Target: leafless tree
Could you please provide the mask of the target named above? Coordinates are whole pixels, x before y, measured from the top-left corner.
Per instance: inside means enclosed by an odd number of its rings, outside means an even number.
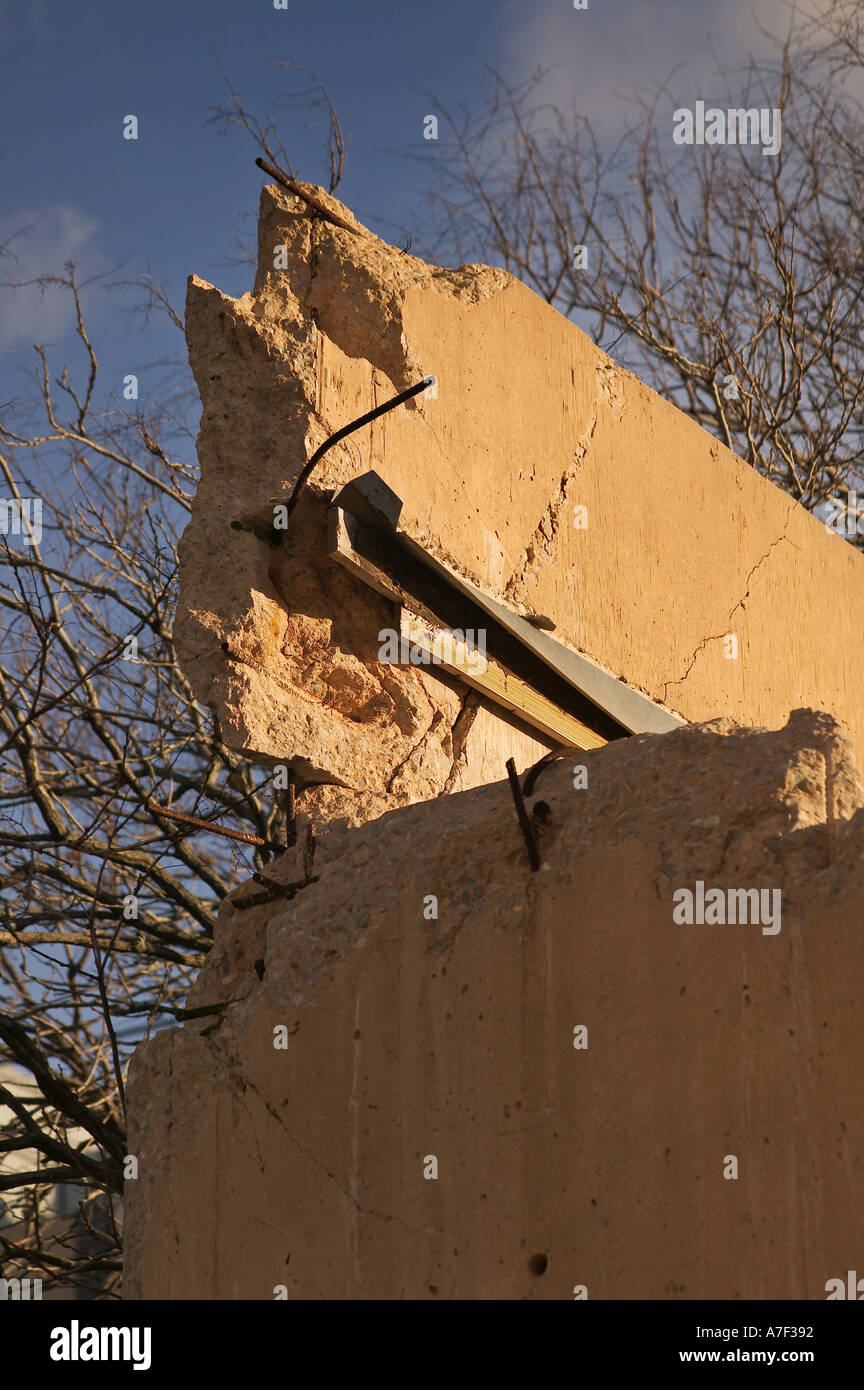
[[[425,205],[426,245],[439,257],[501,264],[587,330],[593,339],[810,510],[857,483],[862,464],[862,375],[864,367],[864,123],[854,81],[864,70],[861,8],[851,0],[839,0],[821,21],[794,18],[768,61],[755,61],[721,79],[712,106],[782,109],[782,148],[775,158],[749,145],[680,146],[673,143],[673,110],[693,104],[672,80],[635,104],[627,131],[612,147],[598,137],[586,115],[569,115],[543,101],[544,72],[515,88],[492,72],[492,94],[481,110],[456,118],[444,111],[445,138],[416,157],[434,162],[434,181]]]
[[[302,76],[307,83],[275,95],[272,102],[273,110],[268,110],[260,120],[234,86],[222,65],[218,64],[229,93],[228,98],[213,108],[209,122],[224,130],[232,126],[239,126],[246,130],[267,160],[293,179],[300,179],[300,172],[295,169],[279,129],[277,112],[300,110],[316,119],[303,125],[306,131],[325,125],[326,129],[326,156],[328,168],[328,191],[333,194],[341,182],[344,173],[349,143],[346,139],[336,110],[328,92],[316,75],[300,64],[283,60],[269,60],[268,66],[274,69],[284,69],[291,77]]]
[[[70,263],[64,276],[43,276],[35,283],[70,295],[84,364],[76,379],[67,366],[56,376],[46,350],[37,347],[32,400],[0,414],[0,467],[6,522],[17,504],[19,524],[34,500],[42,507],[41,536],[22,523],[0,535],[0,863],[0,1061],[12,1062],[29,1085],[0,1084],[0,1275],[42,1277],[44,1284],[95,1296],[119,1297],[125,1150],[125,1067],[136,1044],[183,1013],[180,1005],[211,943],[218,904],[233,881],[263,868],[285,831],[281,803],[268,774],[229,753],[212,714],[197,703],[176,659],[171,628],[177,573],[177,540],[189,514],[196,476],[193,435],[182,407],[193,392],[186,374],[179,395],[165,379],[146,414],[125,399],[104,399],[97,357],[86,326],[81,288]],[[275,110],[302,108],[318,125],[323,112],[330,192],[339,186],[348,148],[332,101],[314,74],[296,64],[275,62],[307,85],[275,97]],[[216,124],[243,126],[267,158],[294,179],[296,175],[272,114],[256,120],[224,73],[230,96],[212,115]],[[132,282],[143,295],[133,307],[146,316],[161,312],[182,334],[184,322],[157,277],[145,275]],[[46,1197],[60,1184],[82,1195],[74,1219],[57,1220]],[[227,820],[235,839],[168,818],[153,808],[166,805],[211,824]]]
[[[120,1279],[119,1203],[124,1185],[124,1064],[137,1042],[176,1018],[183,996],[210,947],[216,911],[245,854],[248,869],[263,866],[269,853],[175,823],[152,809],[166,803],[269,842],[275,838],[278,812],[265,775],[229,753],[209,712],[197,704],[175,658],[171,629],[178,531],[185,522],[195,481],[190,433],[167,400],[147,419],[132,402],[100,400],[99,365],[87,329],[73,266],[51,280],[72,298],[84,364],[77,380],[67,368],[54,376],[47,351],[37,348],[34,386],[42,420],[26,428],[27,405],[0,415],[0,467],[7,499],[42,501],[42,536],[33,527],[0,537],[0,617],[4,668],[0,674],[0,1035],[5,1055],[34,1082],[25,1098],[13,1085],[0,1086],[0,1103],[10,1117],[0,1133],[0,1193],[8,1211],[0,1231],[0,1274],[41,1276],[44,1282],[116,1297]],[[58,1182],[82,1190],[75,1220],[54,1219],[44,1198]],[[190,461],[180,462],[171,447],[185,442]],[[14,1155],[36,1154],[30,1167],[14,1163]],[[150,282],[151,304],[164,291]]]

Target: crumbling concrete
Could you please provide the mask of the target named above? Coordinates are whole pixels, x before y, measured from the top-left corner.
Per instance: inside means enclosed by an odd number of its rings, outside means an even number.
[[[864,1234],[864,1036],[861,1029],[864,794],[848,742],[832,718],[802,710],[780,732],[753,731],[726,721],[622,741],[550,766],[528,802],[540,831],[541,870],[531,874],[506,783],[389,812],[373,824],[325,832],[316,852],[317,882],[285,902],[238,912],[227,902],[190,1005],[225,1004],[218,1013],[163,1032],[135,1053],[129,1080],[130,1150],[139,1158],[139,1179],[127,1185],[127,1297],[184,1299],[571,1299],[784,1299],[824,1299],[826,1282],[860,1266]],[[780,890],[783,910],[775,925],[686,925],[674,920],[680,892],[705,888]]]
[[[253,292],[234,300],[192,276],[187,315],[190,355],[204,405],[200,439],[201,483],[182,549],[176,642],[198,695],[218,711],[227,741],[253,758],[290,764],[313,786],[300,804],[320,823],[341,814],[355,824],[397,806],[497,780],[509,755],[523,767],[547,746],[530,731],[487,707],[452,680],[378,662],[379,631],[393,625],[392,605],[368,592],[326,558],[325,500],[334,487],[373,467],[404,501],[404,526],[414,538],[520,613],[540,612],[557,623],[556,637],[692,722],[726,715],[757,726],[780,727],[798,705],[827,710],[847,722],[860,759],[864,754],[863,557],[672,406],[616,365],[576,327],[505,272],[481,266],[439,270],[371,236],[341,204],[317,191],[347,226],[324,221],[282,188],[262,190],[258,269]],[[321,460],[279,549],[259,538],[311,452],[334,431],[428,373],[438,377],[438,398],[419,397],[349,438]]]
[[[863,557],[606,356],[518,281],[481,265],[439,271],[377,240],[332,198],[337,226],[278,188],[263,190],[255,290],[235,301],[193,277],[188,298],[189,350],[203,399],[200,487],[183,545],[176,641],[198,696],[215,708],[228,743],[255,759],[292,766],[303,782],[296,846],[269,868],[285,884],[307,878],[313,825],[315,878],[293,898],[238,910],[245,883],[222,905],[213,948],[188,1003],[208,1012],[138,1048],[129,1073],[130,1146],[140,1172],[127,1188],[127,1296],[205,1298],[824,1298],[826,1282],[858,1267],[864,1232],[860,902],[864,883],[864,795],[852,754],[864,755]],[[544,750],[544,741],[437,672],[379,662],[379,631],[395,626],[393,608],[327,559],[326,512],[332,489],[373,468],[402,499],[406,534],[519,613],[551,617],[556,638],[689,721],[689,728],[619,741],[548,767],[529,803],[543,863],[531,873],[503,771],[510,755],[522,769]],[[275,503],[287,501],[305,459],[337,429],[428,374],[438,377],[438,397],[420,396],[328,453],[302,495],[282,545],[267,543]],[[681,919],[682,903],[705,896],[763,914],[733,925]]]

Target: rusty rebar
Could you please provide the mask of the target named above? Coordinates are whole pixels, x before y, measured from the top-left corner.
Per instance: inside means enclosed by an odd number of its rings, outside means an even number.
[[[261,905],[275,901],[284,896],[294,897],[293,892],[289,895],[284,895],[272,890],[249,895],[231,901],[231,905],[238,910],[245,910],[255,906]]]
[[[543,771],[554,762],[562,759],[577,750],[570,748],[563,748],[549,751],[533,765],[529,768],[525,776],[522,788],[523,795],[527,797],[533,793],[538,779]]]
[[[175,1017],[179,1020],[184,1020],[197,1018],[219,1013],[226,1008],[229,1001],[207,1006],[201,1006],[189,1009],[178,1009],[173,1011]]]
[[[326,452],[350,434],[427,389],[435,383],[435,377],[429,376],[348,424],[324,441],[305,464],[296,481],[290,497],[285,507],[285,523],[289,519],[298,501],[303,486],[316,465]]]
[[[284,884],[270,878],[259,872],[253,872],[252,877],[254,881],[271,890],[278,896],[293,897],[297,886],[296,884]]]
[[[524,838],[532,871],[539,870],[541,862],[534,832],[526,810],[514,759],[510,757],[505,764],[516,810],[518,822]]]
[[[286,844],[289,848],[295,846],[297,837],[296,824],[295,795],[296,787],[296,779],[293,770],[289,769],[287,786],[285,792],[284,803],[286,823]]]
[[[261,157],[256,157],[255,164],[298,198],[304,201],[326,220],[357,235],[367,235],[365,229],[353,224],[331,209],[320,199],[301,184]]]
[[[266,886],[266,892],[251,894],[241,898],[230,900],[231,904],[235,909],[243,910],[280,899],[293,899],[297,891],[319,880],[318,876],[308,877],[285,885],[256,872],[252,876],[255,881]]]
[[[266,848],[272,851],[282,852],[286,846],[253,835],[221,827],[208,820],[192,816],[149,802],[146,808],[151,812],[188,825],[195,828],[207,830],[214,834],[258,847]]]

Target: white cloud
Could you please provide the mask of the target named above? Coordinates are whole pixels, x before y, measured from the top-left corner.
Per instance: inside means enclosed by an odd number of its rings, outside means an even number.
[[[0,246],[5,247],[0,262],[0,344],[6,350],[58,340],[74,322],[74,311],[68,291],[54,285],[43,287],[29,282],[46,275],[65,275],[65,262],[74,260],[79,281],[107,267],[104,256],[97,244],[98,222],[71,205],[55,204],[41,209],[25,209],[0,217]]]
[[[612,132],[632,115],[628,100],[663,83],[675,72],[672,87],[688,98],[726,93],[719,67],[735,68],[753,57],[769,59],[776,51],[763,31],[783,38],[792,8],[791,0],[704,0],[696,5],[690,0],[630,0],[627,4],[590,0],[588,10],[575,11],[569,0],[541,0],[530,7],[510,4],[505,12],[502,40],[506,76],[514,81],[528,77],[538,66],[551,67],[542,96],[558,107],[587,116],[596,130]],[[798,11],[811,15],[827,12],[833,0],[799,0]]]

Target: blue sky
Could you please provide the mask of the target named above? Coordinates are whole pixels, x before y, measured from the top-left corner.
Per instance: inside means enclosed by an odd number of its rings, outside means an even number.
[[[288,0],[287,10],[274,10],[273,0],[188,0],[60,5],[43,0],[0,0],[0,33],[4,77],[0,99],[0,240],[9,237],[17,260],[2,262],[7,280],[57,272],[71,256],[82,278],[118,267],[115,279],[132,279],[146,271],[167,282],[173,301],[182,307],[186,278],[192,270],[234,295],[250,287],[249,267],[229,263],[235,236],[250,227],[262,181],[250,137],[236,130],[222,136],[206,119],[226,93],[214,53],[252,109],[260,112],[285,82],[267,59],[292,60],[314,70],[330,92],[352,144],[340,195],[371,228],[395,241],[421,197],[425,170],[405,157],[405,149],[422,146],[422,117],[435,109],[425,92],[453,108],[477,109],[488,89],[487,64],[518,82],[540,65],[555,64],[547,90],[554,101],[587,113],[602,130],[613,130],[633,92],[681,67],[675,83],[709,96],[716,55],[742,60],[761,43],[749,0],[589,0],[588,11],[574,11],[571,0],[414,0]],[[71,317],[58,295],[30,290],[0,297],[0,403],[26,392],[19,366],[30,361],[34,340],[47,344],[55,367],[69,358]],[[131,300],[105,291],[102,281],[86,295],[89,319],[111,389],[131,370],[155,387],[160,373],[147,365],[183,347],[162,321],[145,330],[124,308]],[[320,135],[304,131],[302,112],[284,117],[283,134],[299,175],[318,183],[323,177]],[[782,27],[785,0],[757,0],[755,8],[769,27]],[[122,139],[123,116],[138,116],[139,140]]]

